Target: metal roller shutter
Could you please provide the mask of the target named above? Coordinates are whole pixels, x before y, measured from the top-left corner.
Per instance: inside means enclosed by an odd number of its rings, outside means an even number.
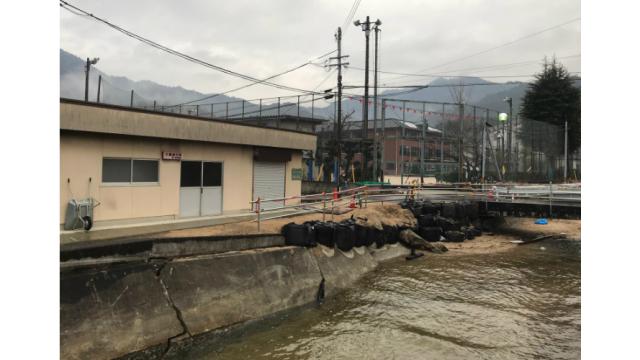
[[[258,198],[265,199],[283,198],[285,195],[285,162],[276,162],[254,161],[254,175],[253,194],[254,200]],[[283,202],[268,202],[261,205],[262,210],[269,209],[283,206]]]

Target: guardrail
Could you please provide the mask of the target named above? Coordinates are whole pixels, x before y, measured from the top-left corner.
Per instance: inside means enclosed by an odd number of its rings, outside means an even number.
[[[326,221],[326,214],[330,213],[332,221],[337,210],[343,207],[365,207],[370,203],[398,202],[403,200],[427,198],[452,201],[467,200],[502,203],[524,203],[549,204],[551,214],[554,203],[567,204],[574,206],[580,203],[580,184],[521,185],[517,184],[496,184],[492,185],[480,184],[455,183],[446,185],[428,186],[412,186],[378,187],[362,186],[329,193],[325,192],[314,194],[268,199],[258,198],[250,203],[251,212],[257,214],[256,220],[259,232],[262,221],[295,215],[301,215],[320,211],[323,215],[322,221]],[[277,203],[282,201],[282,206],[271,207],[267,209],[263,208],[264,203]]]

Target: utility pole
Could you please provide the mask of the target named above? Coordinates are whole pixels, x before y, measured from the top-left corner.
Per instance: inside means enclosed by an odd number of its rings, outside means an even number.
[[[483,125],[482,136],[482,150],[481,154],[482,158],[481,163],[481,183],[484,184],[485,182],[485,167],[486,161],[485,163],[486,155],[486,130],[487,126],[491,126],[485,121]]]
[[[442,107],[441,121],[442,123],[441,127],[442,129],[441,133],[440,152],[440,171],[441,179],[445,178],[444,177],[444,148],[445,126],[445,105],[443,102]]]
[[[342,157],[341,141],[342,123],[342,67],[350,63],[342,63],[343,58],[346,58],[350,55],[342,55],[341,48],[342,32],[340,27],[338,27],[335,37],[337,42],[337,56],[329,59],[335,59],[338,63],[326,65],[329,66],[337,66],[337,104],[336,102],[337,110],[335,123],[336,129],[335,128],[336,144],[336,158],[334,161],[338,164],[336,182],[339,188],[340,183],[339,179],[341,171],[340,168]]]
[[[401,156],[400,154],[401,174],[401,185],[405,184],[404,183],[404,178],[405,162],[404,158],[405,154],[404,150],[405,148],[404,142],[405,136],[405,128],[406,124],[405,120],[406,108],[406,99],[401,102],[403,103],[402,114],[401,135],[400,146],[400,150]]]
[[[382,30],[378,27],[381,25],[381,21],[379,19],[375,21],[374,32],[375,36],[374,49],[374,133],[373,168],[373,177],[374,181],[378,181],[378,133],[377,126],[378,118],[377,120],[378,110],[378,54],[378,50],[379,38],[378,33]]]
[[[134,92],[133,88],[131,91],[130,102],[130,107],[133,107]]]
[[[370,17],[368,15],[364,24],[357,19],[354,23],[355,26],[360,26],[365,33],[365,76],[364,93],[362,113],[362,141],[361,143],[362,157],[361,171],[362,177],[361,181],[366,179],[366,149],[365,144],[368,137],[368,107],[369,97],[368,93],[369,89],[369,36],[371,29]]]
[[[424,154],[426,142],[426,137],[428,125],[426,119],[425,111],[426,109],[426,105],[423,101],[422,112],[423,121],[422,132],[422,140],[420,143],[420,179],[421,177],[420,184],[424,186],[424,162],[425,158]]]
[[[567,182],[568,166],[568,123],[565,119],[564,128],[565,126],[564,133],[564,180],[565,184]]]
[[[99,60],[99,58],[95,58],[91,59],[91,61],[88,57],[86,60],[85,71],[85,102],[89,101],[88,100],[89,86],[89,79],[90,67],[91,65],[95,65]]]
[[[100,99],[101,83],[101,75],[99,75],[98,87],[97,94],[97,103],[100,103]]]
[[[459,157],[458,178],[458,182],[462,182],[463,176],[463,160],[464,156],[463,151],[463,133],[464,129],[463,125],[464,115],[464,105],[462,102],[458,104],[459,108],[459,117],[460,125],[458,141],[459,143]]]
[[[386,100],[382,98],[381,107],[381,125],[382,129],[381,130],[382,134],[381,145],[381,155],[380,159],[381,167],[381,173],[380,182],[384,182],[385,159],[385,116]]]
[[[512,118],[513,114],[512,107],[513,109],[512,102],[512,97],[507,97],[504,99],[509,105],[508,130],[507,129],[508,134],[507,141],[507,160],[506,158],[507,169],[509,173],[509,177],[511,175],[512,165],[511,161],[512,143],[512,130],[513,120]],[[506,127],[506,124],[503,125]],[[504,136],[504,130],[503,133]]]
[[[520,144],[518,141],[518,115],[516,115],[516,120],[515,118],[516,123],[515,128],[515,138],[512,140],[514,141],[516,150],[515,151],[516,153],[515,166],[513,170],[515,172],[516,180],[517,182],[518,180],[520,168],[520,159],[518,155],[520,151]]]

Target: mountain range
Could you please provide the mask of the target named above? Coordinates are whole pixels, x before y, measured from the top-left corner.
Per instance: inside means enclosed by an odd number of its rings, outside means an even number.
[[[508,108],[503,99],[508,96],[512,98],[514,114],[518,109],[529,84],[521,82],[494,83],[481,78],[467,77],[463,78],[436,78],[424,85],[428,87],[412,91],[400,89],[386,89],[378,95],[390,99],[455,103],[460,94],[460,88],[465,103],[507,112]],[[130,106],[132,89],[134,106],[152,107],[155,100],[157,106],[178,104],[213,95],[207,94],[177,86],[167,86],[146,80],[136,81],[120,76],[106,74],[99,70],[99,63],[91,67],[89,90],[89,101],[96,101],[98,77],[102,76],[100,101],[105,103]],[[85,72],[86,61],[60,48],[60,97],[84,100]],[[361,119],[362,106],[357,97],[351,97],[346,89],[343,99],[343,114],[353,113],[351,119],[356,120]],[[214,100],[202,100],[200,104],[235,102],[229,105],[229,115],[240,114],[243,99],[219,94]],[[327,106],[314,105],[314,116],[333,119],[334,113],[334,103]],[[297,114],[296,98],[286,98],[290,101],[282,101],[280,114]],[[255,103],[245,102],[244,107],[245,114],[259,112],[259,105]],[[214,116],[224,117],[226,113],[226,104],[214,105]],[[308,103],[300,108],[300,116],[311,116],[312,109]],[[275,115],[278,111],[265,104],[262,111],[262,115]],[[442,111],[442,105],[427,105],[427,111]],[[394,110],[386,117],[402,117],[401,112]],[[445,112],[455,112],[455,106],[449,106]],[[416,119],[409,117],[409,121],[419,120],[417,115],[412,114]],[[387,102],[401,107],[400,102]],[[417,109],[422,105],[406,105]],[[206,112],[210,112],[210,105],[206,105]],[[459,86],[464,84],[475,84],[472,86]],[[198,102],[194,102],[193,111]],[[369,117],[373,117],[372,110]]]

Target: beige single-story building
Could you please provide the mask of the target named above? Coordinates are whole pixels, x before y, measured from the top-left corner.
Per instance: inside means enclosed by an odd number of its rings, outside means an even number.
[[[99,202],[93,213],[93,223],[111,223],[152,220],[165,220],[207,216],[251,210],[251,200],[279,198],[301,195],[302,150],[316,150],[316,135],[297,131],[268,128],[227,121],[205,119],[192,116],[162,113],[126,107],[60,99],[60,223],[64,224],[67,205],[70,200],[92,198]],[[262,208],[282,206],[282,203],[264,203]]]

